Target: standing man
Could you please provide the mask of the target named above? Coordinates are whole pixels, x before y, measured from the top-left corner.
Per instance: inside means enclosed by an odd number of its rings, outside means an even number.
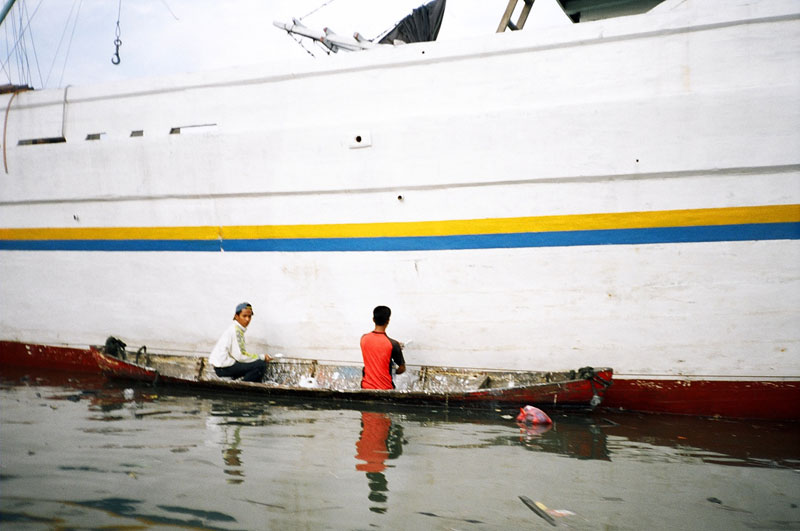
[[[236,306],[233,322],[218,340],[209,357],[209,362],[213,367],[217,376],[235,379],[240,378],[244,381],[253,382],[261,382],[266,370],[266,361],[272,360],[268,355],[261,356],[247,352],[245,345],[244,333],[252,318],[253,314],[252,306],[247,301]]]
[[[400,343],[386,335],[385,331],[390,320],[391,310],[385,306],[377,306],[373,311],[373,320],[375,327],[373,331],[363,335],[360,342],[364,364],[363,374],[361,386],[364,389],[380,389],[387,390],[394,389],[391,372],[391,361],[398,365],[396,374],[402,374],[405,370],[405,363]]]

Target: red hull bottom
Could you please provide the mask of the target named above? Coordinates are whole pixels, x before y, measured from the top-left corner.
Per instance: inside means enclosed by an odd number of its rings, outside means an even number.
[[[630,380],[617,378],[607,391],[601,408],[686,415],[779,420],[800,420],[800,381],[773,382],[757,381],[699,381],[642,379]],[[89,349],[80,349],[0,341],[0,372],[4,366],[28,367],[34,369],[65,370],[101,374],[100,369]]]
[[[737,418],[780,420],[800,420],[800,381],[712,381],[662,380],[640,379],[632,380],[616,378],[606,394],[602,407],[607,409],[616,408],[646,412]]]
[[[83,349],[30,344],[6,341],[0,341],[0,367],[10,366],[49,370],[63,370],[76,372],[101,373],[99,366],[92,356],[89,348]]]

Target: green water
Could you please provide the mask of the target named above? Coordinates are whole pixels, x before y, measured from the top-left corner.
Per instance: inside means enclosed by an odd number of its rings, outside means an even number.
[[[557,528],[582,529],[800,529],[800,425],[793,423],[760,423],[604,412],[581,415],[552,413],[555,425],[545,433],[520,428],[505,410],[470,415],[457,411],[359,406],[331,407],[327,404],[179,393],[164,388],[134,387],[84,375],[19,373],[5,368],[0,379],[0,526],[10,529],[544,529],[554,527],[522,502],[521,497],[541,503]]]

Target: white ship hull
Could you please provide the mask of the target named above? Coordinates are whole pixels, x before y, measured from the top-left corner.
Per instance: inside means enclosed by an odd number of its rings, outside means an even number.
[[[83,347],[117,334],[131,344],[190,352],[208,351],[242,299],[253,303],[256,316],[247,337],[254,350],[332,361],[359,362],[358,337],[370,328],[371,308],[381,303],[393,307],[392,336],[411,342],[405,352],[409,363],[486,368],[554,370],[588,365],[613,367],[618,382],[756,382],[800,398],[800,6],[795,2],[688,2],[666,2],[644,15],[550,29],[494,35],[473,41],[417,44],[360,53],[294,69],[281,65],[96,87],[76,87],[0,96],[7,113],[4,173],[0,175],[0,341]]]

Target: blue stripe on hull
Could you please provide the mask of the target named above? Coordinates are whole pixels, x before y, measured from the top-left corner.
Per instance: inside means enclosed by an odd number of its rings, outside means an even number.
[[[309,252],[451,250],[505,248],[554,247],[733,241],[769,240],[789,240],[800,239],[800,222],[727,225],[547,232],[438,236],[339,238],[275,239],[189,240],[0,240],[0,250],[49,251],[163,251],[186,252]]]

